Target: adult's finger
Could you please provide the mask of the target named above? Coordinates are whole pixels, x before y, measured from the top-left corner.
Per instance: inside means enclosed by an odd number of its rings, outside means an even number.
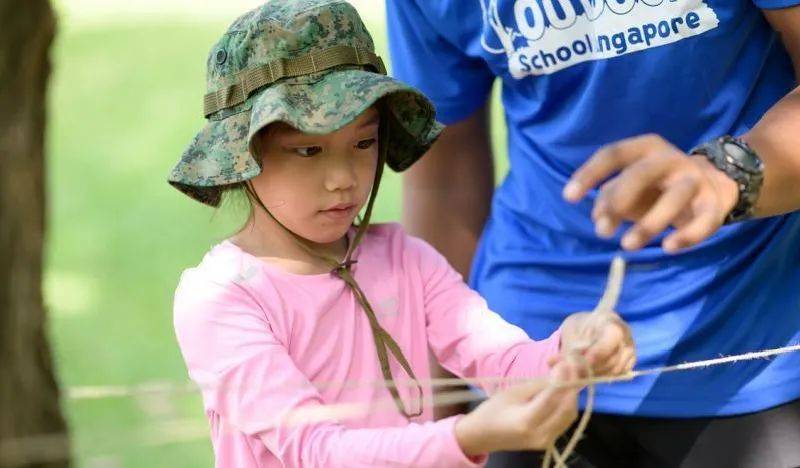
[[[654,135],[646,135],[620,141],[603,147],[591,156],[572,176],[566,185],[563,191],[564,198],[573,203],[578,201],[584,197],[588,191],[595,187],[603,180],[641,158],[650,150],[668,145],[663,139]]]
[[[688,223],[665,238],[662,244],[663,249],[668,252],[673,252],[690,247],[700,242],[708,237],[716,231],[721,226],[722,222],[719,218],[718,212],[709,206],[701,209],[697,210],[695,217]]]
[[[598,236],[604,238],[608,238],[612,237],[622,223],[623,219],[619,216],[610,210],[607,201],[608,196],[603,193],[612,189],[615,179],[613,179],[601,186],[600,194],[596,199],[591,213],[592,219],[595,223],[595,231]]]
[[[606,211],[633,220],[640,218],[656,201],[662,190],[664,183],[671,177],[676,165],[676,159],[672,152],[663,151],[658,153],[652,153],[625,168],[614,180],[608,189],[600,193],[598,197],[606,204]]]
[[[699,184],[696,178],[687,176],[670,186],[665,191],[639,221],[635,223],[623,237],[621,243],[626,250],[635,250],[643,247],[654,237],[666,229],[684,211],[690,209],[691,202],[699,190]]]

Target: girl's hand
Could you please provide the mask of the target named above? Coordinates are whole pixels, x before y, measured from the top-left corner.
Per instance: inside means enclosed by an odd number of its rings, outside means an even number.
[[[603,184],[594,204],[592,215],[598,236],[612,237],[623,220],[636,223],[622,237],[622,247],[628,250],[640,249],[671,225],[677,229],[665,238],[662,244],[664,250],[672,252],[695,245],[717,231],[737,202],[739,195],[736,183],[702,156],[688,156],[660,136],[646,135],[625,140],[603,147],[576,171],[565,187],[563,195],[568,201],[577,202],[604,180],[614,175],[609,181]]]
[[[475,456],[501,450],[543,450],[550,446],[571,424],[577,418],[577,396],[580,388],[576,387],[553,385],[558,382],[565,383],[582,378],[581,366],[569,360],[565,360],[552,367],[550,375],[552,379],[539,379],[511,387],[495,394],[471,412],[461,417],[455,426],[456,439],[466,456]]]
[[[564,356],[571,352],[579,352],[586,360],[595,376],[612,375],[621,375],[631,371],[636,361],[635,348],[630,329],[620,316],[613,312],[603,312],[598,311],[576,313],[567,317],[561,327],[561,354],[551,357],[549,361],[550,366],[564,361]]]

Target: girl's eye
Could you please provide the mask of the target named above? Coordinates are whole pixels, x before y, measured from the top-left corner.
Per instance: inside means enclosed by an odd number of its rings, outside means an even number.
[[[372,139],[367,139],[359,141],[356,146],[359,149],[365,150],[370,148],[371,147],[376,143],[376,139],[374,138],[370,138]]]
[[[322,150],[322,148],[318,146],[312,146],[308,147],[298,147],[293,149],[298,155],[305,157],[310,157],[319,154]]]

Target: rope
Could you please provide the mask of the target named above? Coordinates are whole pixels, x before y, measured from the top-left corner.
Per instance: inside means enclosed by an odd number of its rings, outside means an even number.
[[[416,378],[401,353],[395,353],[396,344],[379,325],[373,329],[384,376],[384,380],[313,383],[319,388],[325,385],[381,385],[389,389],[392,398],[388,405],[386,401],[323,405],[299,408],[286,413],[273,424],[274,428],[363,417],[380,409],[395,407],[408,417],[408,413],[399,397],[397,389],[400,385],[413,385],[418,391],[418,397],[410,399],[412,404],[419,404],[417,415],[427,406],[433,407],[483,400],[483,396],[471,391],[458,390],[434,395],[432,401],[425,403],[421,383],[427,383],[432,387],[448,387],[466,384],[481,386],[492,383],[546,379],[553,388],[576,388],[587,387],[587,397],[585,409],[564,449],[560,452],[552,444],[546,449],[541,468],[567,468],[567,462],[583,435],[591,417],[595,395],[595,385],[630,381],[638,377],[693,370],[734,363],[768,358],[800,351],[800,343],[781,347],[728,356],[645,369],[614,376],[593,376],[580,352],[591,346],[596,339],[574,344],[566,351],[568,358],[580,360],[588,371],[588,377],[564,382],[545,377],[525,378],[492,377],[420,379]],[[67,389],[67,399],[80,400],[147,395],[166,393],[190,393],[198,387],[191,383],[180,384],[155,382],[136,386],[75,387]],[[587,322],[587,327],[591,326],[591,317],[600,317],[613,312],[620,296],[626,263],[618,255],[612,262],[608,281],[604,293]],[[354,241],[350,242],[345,260],[339,264],[339,275],[351,288],[364,307],[372,325],[374,315],[362,292],[350,275],[351,255],[364,230],[359,230]],[[398,383],[392,377],[387,364],[386,347],[392,352],[412,380]],[[24,446],[41,450],[42,439],[31,439],[27,445],[24,438],[10,441],[18,451],[25,452]]]
[[[580,387],[599,384],[609,384],[629,381],[639,377],[674,372],[683,372],[723,365],[770,358],[800,351],[800,343],[781,347],[630,372],[626,374],[612,377],[595,377],[567,382],[552,382],[551,385]],[[0,466],[23,464],[32,461],[55,461],[68,458],[71,454],[70,438],[67,434],[55,433],[7,439],[0,442]],[[299,408],[290,412],[280,421],[273,424],[275,428],[291,425],[305,425],[320,422],[339,422],[345,419],[362,417],[368,413],[395,410],[395,402],[389,398],[368,403],[331,404],[309,408]],[[155,382],[133,386],[94,386],[70,387],[66,389],[66,397],[71,400],[92,400],[106,398],[149,396],[161,394],[188,394],[196,392],[198,386],[192,382],[180,383]],[[188,442],[209,437],[207,425],[197,423],[192,420],[183,420],[179,423],[168,422],[152,437],[153,428],[141,433],[120,435],[120,449],[132,445],[155,445]],[[435,407],[480,401],[485,397],[470,390],[457,390],[435,394],[431,400],[419,401],[423,407]],[[460,386],[467,383],[476,385],[489,382],[521,382],[545,377],[511,378],[492,376],[467,379],[427,379],[418,381],[438,387]],[[369,382],[351,382],[352,384],[391,385],[392,382],[377,380]],[[565,449],[561,458],[563,464],[569,454]],[[103,451],[106,455],[117,450],[109,447]],[[109,434],[104,432],[105,440],[109,439]]]
[[[589,375],[587,387],[587,398],[584,411],[573,433],[562,452],[557,451],[554,443],[547,448],[542,462],[542,468],[550,468],[552,460],[555,464],[555,468],[567,468],[566,460],[571,456],[583,435],[591,417],[594,401],[595,391],[591,367],[581,356],[581,352],[593,345],[597,338],[596,336],[588,343],[573,344],[566,350],[568,354],[577,357],[579,362],[581,362]],[[606,287],[600,300],[587,321],[589,327],[593,319],[601,320],[605,314],[614,313],[621,292],[625,269],[625,260],[619,254],[613,258]],[[558,386],[558,382],[550,385]]]
[[[735,355],[628,372],[617,376],[594,376],[580,353],[593,344],[593,340],[573,344],[566,352],[569,358],[579,360],[589,373],[587,378],[565,382],[550,380],[549,385],[556,388],[570,387],[574,388],[587,387],[587,397],[585,409],[564,449],[560,453],[553,444],[546,449],[542,468],[567,468],[567,462],[583,435],[591,417],[595,394],[595,385],[629,381],[638,377],[698,369],[750,360],[762,359],[800,351],[800,344]],[[471,391],[455,391],[436,395],[428,406],[422,399],[422,382],[427,382],[433,387],[444,387],[468,384],[483,386],[491,382],[508,382],[512,380],[530,380],[501,377],[434,379],[418,380],[402,358],[398,358],[403,368],[412,380],[399,385],[414,385],[418,391],[418,398],[412,398],[412,403],[419,403],[419,415],[424,407],[482,400],[484,398]],[[354,403],[317,406],[312,408],[300,408],[287,414],[275,425],[301,425],[325,421],[339,421],[343,419],[361,417],[378,409],[373,401],[369,405]],[[68,398],[81,399],[127,396],[140,393],[168,392],[172,390],[189,391],[190,386],[174,387],[162,383],[145,385],[134,388],[128,387],[91,387],[71,389],[68,394]],[[600,317],[604,314],[613,313],[620,295],[624,276],[625,261],[617,255],[612,263],[605,291],[587,322],[587,327],[591,327],[591,317]],[[385,345],[395,354],[391,337],[383,334],[381,327],[372,329],[380,354],[384,354],[381,365],[387,364]],[[349,269],[351,249],[357,242],[351,242],[345,260],[341,265],[341,278],[353,288],[355,296],[364,295],[357,284],[352,284]],[[385,379],[373,382],[389,389],[395,404],[399,404],[398,385],[386,369],[382,369]],[[363,385],[371,382],[352,381],[348,382],[329,382],[328,385],[358,384]],[[367,302],[367,316],[373,315]],[[402,405],[397,405],[403,414],[407,414]]]
[[[566,382],[552,381],[552,385],[563,387],[587,387],[591,385],[620,383],[630,381],[640,377],[675,372],[687,371],[747,361],[771,358],[800,351],[800,343],[781,347],[752,352],[641,370],[633,371],[617,376],[598,376]],[[92,386],[68,388],[66,394],[69,400],[87,400],[138,396],[159,393],[194,393],[199,386],[191,382],[181,384],[162,383],[133,386]],[[546,377],[507,377],[487,376],[489,377],[462,378],[418,379],[419,383],[430,384],[434,387],[453,387],[466,385],[479,385],[489,383],[520,383],[535,380],[550,379]],[[443,403],[438,398],[435,404],[423,405],[433,407],[453,403],[467,403],[481,400],[485,397],[472,391],[456,391],[442,394],[469,395],[467,399],[460,398],[456,401]],[[393,386],[391,381],[374,380],[376,381],[353,381],[352,384],[361,384],[387,386]],[[403,384],[416,385],[416,382],[401,382],[393,383],[398,386]],[[339,405],[333,404],[322,407],[335,407]]]
[[[598,376],[587,379],[580,379],[569,382],[575,386],[587,386],[591,384],[610,384],[630,381],[640,377],[673,372],[694,370],[721,365],[761,359],[767,359],[800,351],[800,343],[786,346],[728,356],[633,371],[615,376]],[[100,386],[78,386],[68,387],[65,392],[68,400],[88,400],[142,396],[149,394],[166,394],[193,393],[204,387],[190,381],[180,383],[172,382],[151,382],[138,385]],[[419,383],[429,385],[433,388],[453,387],[467,385],[480,386],[491,383],[520,383],[533,379],[539,379],[543,377],[515,377],[479,376],[471,378],[443,378],[417,379]],[[378,379],[376,380],[355,380],[335,382],[311,382],[318,388],[335,385],[343,385],[351,387],[403,385],[403,381],[395,383]],[[406,383],[410,385],[416,385],[412,382]],[[477,401],[483,397],[476,397]]]

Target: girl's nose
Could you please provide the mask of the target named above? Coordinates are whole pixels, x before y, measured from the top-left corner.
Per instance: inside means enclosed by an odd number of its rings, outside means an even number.
[[[347,154],[342,156],[329,158],[329,164],[327,165],[324,185],[326,190],[330,191],[345,190],[352,189],[357,183],[357,179],[354,166],[352,162],[352,158]]]

